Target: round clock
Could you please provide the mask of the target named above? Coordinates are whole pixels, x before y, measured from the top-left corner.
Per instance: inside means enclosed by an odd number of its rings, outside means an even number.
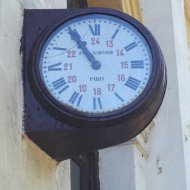
[[[50,28],[43,32],[36,42],[31,55],[29,72],[31,85],[38,100],[51,115],[59,120],[77,127],[97,127],[114,126],[121,123],[128,123],[129,119],[138,120],[143,114],[145,108],[150,111],[146,124],[150,122],[156,113],[162,101],[166,86],[165,68],[163,56],[157,43],[149,31],[140,23],[131,17],[121,12],[106,9],[94,8],[77,11],[73,15],[68,15],[59,22],[54,24]],[[139,127],[144,128],[145,126]]]

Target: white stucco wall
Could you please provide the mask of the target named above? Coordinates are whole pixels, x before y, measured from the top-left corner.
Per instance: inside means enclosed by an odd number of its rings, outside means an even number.
[[[187,39],[185,23],[184,16],[184,5],[183,1],[172,1],[172,5],[173,19],[177,22],[174,22],[174,32],[175,42],[176,54],[177,72],[178,76],[179,94],[179,98],[181,121],[183,139],[184,153],[185,167],[186,177],[187,189],[190,190],[190,116],[189,118],[190,112],[190,98],[189,100],[190,94],[190,69],[189,50],[190,50],[187,43]]]
[[[100,189],[103,190],[145,190],[147,189],[146,184],[146,178],[145,174],[146,170],[145,165],[147,157],[146,158],[147,154],[143,147],[139,144],[139,140],[140,136],[139,137],[127,143],[112,147],[101,150],[100,151],[100,160],[99,164],[100,172]]]
[[[165,57],[168,73],[168,86],[164,104],[163,104],[159,113],[155,119],[155,127],[150,136],[147,145],[150,155],[147,164],[147,180],[148,190],[155,190],[160,189],[165,190],[169,189],[176,190],[182,189],[185,190],[189,190],[189,173],[190,169],[188,161],[190,157],[189,150],[189,132],[188,132],[190,109],[190,103],[189,99],[190,95],[190,74],[187,50],[187,42],[185,26],[183,1],[179,0],[150,0],[152,1],[141,0],[142,4],[144,22],[155,35],[163,51]]]
[[[103,190],[115,190],[115,189],[119,190],[123,190],[127,187],[130,190],[134,189],[135,190],[135,170],[134,172],[135,167],[134,162],[133,162],[135,158],[134,155],[134,150],[133,146],[120,145],[114,147],[108,148],[100,151],[100,180],[100,189]],[[127,172],[130,170],[132,172]]]
[[[63,165],[57,166],[58,163],[50,158],[40,150],[22,134],[23,101],[21,71],[22,61],[22,57],[20,54],[20,42],[23,17],[23,8],[66,8],[66,1],[53,0],[45,1],[35,0],[31,1],[27,0],[0,0],[0,84],[1,88],[0,93],[0,151],[1,149],[0,158],[0,190],[58,190],[63,188],[60,185],[60,181],[64,179],[60,167],[64,167]]]

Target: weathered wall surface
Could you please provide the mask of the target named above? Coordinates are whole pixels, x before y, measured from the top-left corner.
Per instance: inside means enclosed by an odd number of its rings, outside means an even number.
[[[190,50],[187,42],[187,38],[185,22],[184,15],[184,2],[179,0],[177,1],[172,1],[172,7],[173,19],[175,20],[174,25],[174,36],[175,40],[176,56],[177,72],[178,76],[179,94],[180,113],[181,117],[182,134],[183,140],[184,157],[185,163],[186,181],[187,185],[187,189],[190,190],[190,116],[189,118],[190,112],[190,99],[189,101],[190,93],[190,71],[189,50]]]
[[[57,163],[51,159],[40,150],[24,136],[22,136],[22,127],[23,105],[22,82],[21,76],[22,57],[20,54],[20,42],[23,18],[23,8],[66,8],[66,1],[62,0],[63,1],[55,0],[45,1],[13,0],[0,0],[0,88],[1,86],[0,95],[0,169],[0,190],[56,190],[61,189],[60,184],[60,170],[56,171],[57,167],[56,168]]]
[[[159,43],[164,54],[167,67],[168,77],[168,83],[166,95],[163,103],[158,113],[154,119],[153,125],[149,127],[146,131],[129,143],[100,151],[100,162],[101,178],[100,178],[102,190],[115,189],[116,185],[118,190],[190,190],[190,164],[189,160],[190,156],[190,129],[189,125],[190,121],[190,103],[189,99],[190,95],[190,73],[187,48],[187,40],[186,36],[183,1],[179,0],[140,0],[143,20],[144,23],[154,35]]]
[[[150,135],[147,144],[147,149],[149,153],[149,157],[147,161],[147,190],[170,190],[168,189],[177,190],[181,189],[186,190],[190,190],[189,181],[189,161],[190,156],[189,151],[189,133],[187,129],[190,122],[189,114],[190,116],[190,103],[189,99],[190,95],[190,74],[187,50],[187,42],[185,26],[184,9],[184,2],[180,0],[159,0],[161,1],[153,0],[149,1],[145,0],[141,0],[143,11],[144,24],[153,32],[163,51],[167,67],[168,75],[168,86],[164,102],[158,114],[155,119],[155,126]]]

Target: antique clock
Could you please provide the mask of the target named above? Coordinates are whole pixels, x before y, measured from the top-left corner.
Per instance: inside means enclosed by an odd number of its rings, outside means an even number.
[[[81,153],[121,143],[130,139],[142,131],[150,122],[157,112],[163,99],[166,87],[166,71],[163,56],[157,42],[150,32],[140,23],[133,18],[121,12],[109,9],[95,8],[89,8],[77,10],[25,10],[24,33],[24,44],[23,48],[24,54],[25,106],[26,113],[25,128],[27,135],[44,150],[54,158],[60,160],[75,154]],[[54,150],[60,151],[61,148],[63,156]]]

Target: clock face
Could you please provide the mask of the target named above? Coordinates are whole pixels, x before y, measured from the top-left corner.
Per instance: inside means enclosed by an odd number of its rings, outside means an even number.
[[[76,111],[87,113],[106,113],[115,111],[127,106],[136,100],[143,92],[150,78],[152,70],[152,56],[150,48],[147,42],[141,33],[132,25],[124,20],[110,15],[102,14],[87,14],[67,21],[54,30],[54,31],[47,39],[42,48],[40,55],[39,71],[41,79],[45,87],[51,96],[55,100],[60,104]]]

